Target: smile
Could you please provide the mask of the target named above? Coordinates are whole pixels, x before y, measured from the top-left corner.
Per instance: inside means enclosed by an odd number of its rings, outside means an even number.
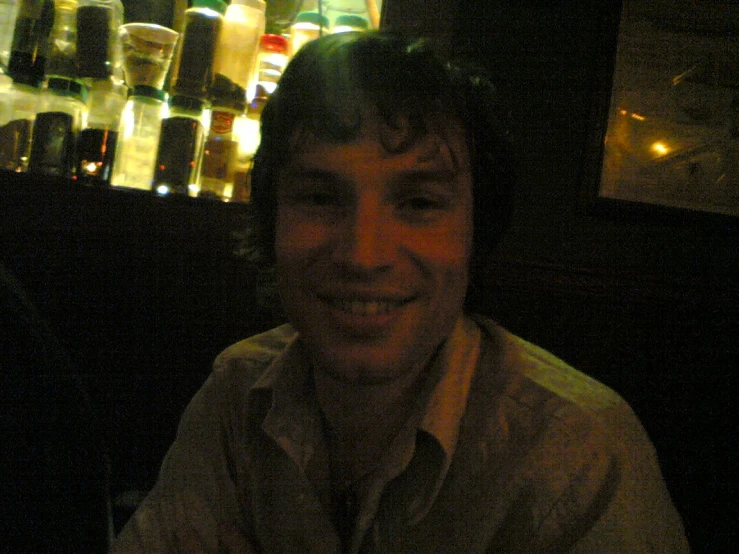
[[[353,299],[327,299],[328,304],[334,308],[353,315],[366,316],[373,316],[386,314],[401,306],[402,302],[397,301],[377,300],[370,301]]]

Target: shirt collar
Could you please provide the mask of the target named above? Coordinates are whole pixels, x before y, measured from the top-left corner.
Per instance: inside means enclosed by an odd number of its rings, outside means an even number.
[[[264,394],[271,400],[264,403],[265,410],[256,415],[264,431],[270,435],[304,471],[322,439],[322,424],[307,352],[296,332],[283,352],[277,356],[251,388],[249,395]],[[427,509],[438,492],[449,468],[456,446],[462,418],[466,408],[469,391],[480,351],[481,332],[476,323],[462,315],[456,323],[449,337],[442,346],[428,370],[433,387],[426,397],[427,401],[419,405],[419,410],[412,418],[415,423],[417,432],[426,433],[443,451],[443,458],[439,464],[437,478],[425,505]],[[413,456],[414,446],[410,447],[409,454]]]

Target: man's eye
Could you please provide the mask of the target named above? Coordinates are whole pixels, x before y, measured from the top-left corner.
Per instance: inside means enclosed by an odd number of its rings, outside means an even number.
[[[401,208],[408,210],[424,211],[429,210],[440,210],[447,207],[448,203],[442,199],[428,196],[418,196],[405,199],[400,204]]]
[[[306,192],[301,194],[297,195],[297,201],[302,204],[316,206],[329,206],[336,205],[338,201],[337,197],[333,194],[326,192]]]
[[[288,204],[299,206],[312,207],[328,207],[341,205],[341,197],[332,191],[303,189],[292,192],[286,195],[285,200]]]

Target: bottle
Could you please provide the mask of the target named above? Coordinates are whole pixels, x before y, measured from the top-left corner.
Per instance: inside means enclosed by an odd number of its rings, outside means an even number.
[[[77,62],[77,12],[78,4],[77,0],[56,0],[54,22],[49,39],[49,52],[45,70],[47,78],[54,77],[61,77],[69,79],[76,79],[78,71]]]
[[[290,28],[289,51],[289,58],[293,57],[305,43],[317,38],[328,32],[329,24],[329,19],[321,13],[314,11],[299,12]]]
[[[151,190],[162,121],[168,114],[166,95],[162,89],[179,34],[171,29],[153,24],[131,23],[119,27],[123,52],[123,71],[131,91],[121,117],[116,154],[111,181],[111,185],[147,190]]]
[[[55,77],[48,80],[47,87],[41,95],[41,108],[35,119],[33,130],[28,168],[28,172],[65,177],[71,177],[73,173],[75,137],[79,131],[85,110],[86,88],[79,82],[65,78]]]
[[[186,96],[172,96],[170,100],[169,115],[162,122],[154,172],[153,191],[163,195],[172,193],[191,195],[197,194],[204,139],[204,101]]]
[[[48,49],[49,37],[54,21],[54,0],[20,0],[16,19],[8,65],[7,73],[12,77],[15,83],[37,87],[43,82]]]
[[[18,172],[23,172],[27,170],[30,147],[32,128],[39,105],[39,99],[40,91],[38,87],[17,82],[13,82],[6,86],[0,98],[0,147],[0,168]]]
[[[227,5],[220,0],[193,0],[192,5],[185,13],[185,23],[177,68],[177,73],[170,88],[170,96],[184,96],[197,99],[204,103],[208,98],[208,91],[213,81],[213,66],[215,58],[215,53],[223,23],[223,16],[226,11]]]
[[[163,90],[165,79],[171,63],[174,50],[180,34],[169,28],[155,24],[139,23],[129,23],[121,26],[118,31],[122,50],[122,64],[125,81],[130,88],[143,85]]]
[[[249,100],[260,97],[267,97],[273,93],[288,61],[288,41],[284,36],[273,34],[264,34],[260,40],[259,50],[251,79],[250,91],[248,95]]]
[[[260,124],[261,114],[267,99],[266,94],[254,98],[250,103],[244,115],[237,121],[234,133],[238,143],[236,165],[231,201],[237,202],[248,203],[251,196],[251,187],[250,172],[254,157],[261,139]]]
[[[87,122],[78,135],[76,143],[76,176],[81,182],[94,185],[106,185],[110,183],[115,156],[121,115],[126,102],[126,87],[109,79],[98,79],[93,81],[88,97],[88,105]]]
[[[245,97],[245,90],[221,74],[217,74],[211,91],[213,96],[212,105],[210,112],[210,124],[203,152],[198,196],[215,198],[228,201],[232,193],[238,146],[238,142],[234,138],[234,124],[243,113],[246,106]]]
[[[137,85],[132,88],[121,118],[111,184],[116,186],[146,190],[152,190],[157,152],[160,140],[161,125],[168,112],[164,92],[160,89],[144,85]]]
[[[121,81],[121,49],[118,30],[124,19],[124,10],[121,0],[78,0],[77,19],[77,56],[79,67],[79,77],[83,79],[108,79],[112,77],[114,81]]]
[[[358,31],[360,32],[367,31],[369,27],[369,23],[367,19],[358,15],[352,14],[341,14],[336,17],[331,32],[336,33]]]
[[[260,37],[265,33],[265,15],[266,5],[264,0],[233,0],[226,11],[222,28],[219,38],[214,64],[214,73],[228,79],[235,85],[241,88],[241,94],[244,98],[252,74],[259,49]]]
[[[0,67],[4,72],[8,65],[9,58],[17,14],[18,4],[17,0],[0,0]]]
[[[238,145],[233,191],[231,200],[238,202],[248,202],[251,195],[250,171],[254,156],[261,140],[260,121],[262,112],[270,95],[276,90],[278,82],[287,64],[287,58],[288,40],[280,35],[264,34],[260,40],[260,51],[258,55],[253,77],[254,87],[254,94],[244,115],[238,119],[234,132]]]

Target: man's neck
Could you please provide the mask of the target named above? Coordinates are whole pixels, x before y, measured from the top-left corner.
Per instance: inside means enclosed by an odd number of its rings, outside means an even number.
[[[417,407],[426,375],[425,368],[412,372],[393,382],[373,385],[348,383],[338,380],[326,373],[316,370],[314,375],[317,397],[326,422],[326,439],[333,468],[341,481],[355,481],[373,469],[382,458],[392,442]]]

